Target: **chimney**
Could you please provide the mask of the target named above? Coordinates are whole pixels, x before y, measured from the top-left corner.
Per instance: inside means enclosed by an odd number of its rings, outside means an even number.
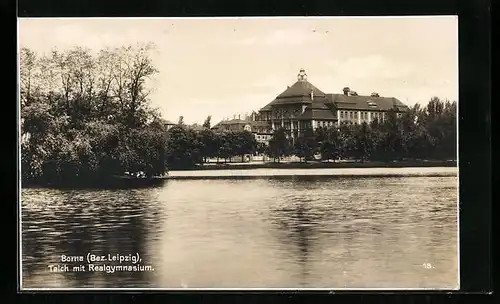
[[[348,87],[344,87],[343,90],[344,95],[348,96],[347,95],[349,94],[350,90],[350,88]]]
[[[238,114],[238,120],[240,120],[240,114]]]
[[[380,95],[378,93],[374,92],[373,93],[372,92],[370,96],[373,97],[380,97]]]

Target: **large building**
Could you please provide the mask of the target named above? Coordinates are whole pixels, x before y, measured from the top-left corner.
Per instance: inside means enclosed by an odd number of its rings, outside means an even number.
[[[274,130],[281,128],[287,130],[289,135],[296,137],[305,128],[331,127],[349,124],[360,124],[364,122],[369,123],[376,119],[384,121],[389,111],[396,111],[398,116],[407,111],[408,107],[396,98],[380,96],[377,92],[369,95],[360,95],[345,86],[340,94],[325,93],[309,82],[305,70],[301,69],[297,77],[297,81],[260,110],[258,114],[254,113],[250,119],[240,120],[242,119],[225,120],[216,125],[213,129],[224,130],[242,130],[246,129],[253,132],[259,141],[267,142]]]
[[[279,128],[283,128],[289,131],[292,136],[296,135],[305,128],[314,128],[321,127],[338,126],[342,124],[359,124],[363,122],[369,123],[375,119],[384,120],[388,111],[395,110],[399,115],[408,110],[407,106],[397,99],[393,97],[382,97],[377,93],[373,93],[367,96],[360,95],[346,87],[343,88],[342,93],[336,94],[329,94],[325,93],[316,87],[307,80],[307,75],[304,69],[300,69],[298,76],[298,80],[268,104],[259,110],[259,120],[267,121],[271,126],[272,130]]]

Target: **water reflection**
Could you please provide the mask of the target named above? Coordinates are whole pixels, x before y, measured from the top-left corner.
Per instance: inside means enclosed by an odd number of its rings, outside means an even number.
[[[153,233],[151,224],[158,221],[159,212],[148,206],[153,201],[154,192],[148,192],[132,190],[118,191],[107,190],[83,191],[60,191],[41,189],[24,190],[23,197],[22,229],[23,235],[23,276],[25,285],[33,287],[106,287],[147,285],[149,272],[121,272],[113,274],[113,281],[105,279],[106,273],[86,271],[53,273],[48,271],[48,265],[63,264],[60,256],[84,256],[85,260],[88,253],[96,255],[119,254],[123,255],[140,253],[145,261],[150,257],[144,252],[146,236]],[[85,263],[67,263],[70,268]]]
[[[162,288],[203,287],[250,287],[405,288],[455,288],[458,280],[457,260],[456,177],[390,177],[380,178],[354,177],[296,176],[292,175],[254,179],[224,179],[170,180],[161,187],[136,189],[82,190],[22,189],[22,208],[23,287],[158,287]],[[61,255],[84,255],[89,252],[96,254],[125,254],[139,252],[145,264],[153,265],[155,271],[106,273],[76,272],[50,273],[47,266],[58,262]],[[421,267],[425,263],[432,263],[433,269]]]

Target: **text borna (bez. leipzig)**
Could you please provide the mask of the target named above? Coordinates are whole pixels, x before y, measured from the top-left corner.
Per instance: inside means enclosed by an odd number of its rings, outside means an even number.
[[[86,259],[88,263],[99,262],[120,262],[118,263],[129,262],[135,264],[142,261],[138,253],[125,255],[117,254],[97,255],[88,253]],[[70,262],[84,262],[85,260],[84,256],[75,256],[61,255],[61,262],[65,263]]]

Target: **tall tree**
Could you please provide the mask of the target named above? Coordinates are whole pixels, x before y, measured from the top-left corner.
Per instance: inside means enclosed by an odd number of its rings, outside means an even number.
[[[154,126],[159,114],[149,104],[147,96],[151,88],[148,81],[156,72],[149,55],[150,49],[137,46],[103,50],[96,55],[86,48],[78,47],[65,51],[52,50],[48,55],[41,55],[23,47],[20,55],[21,83],[21,115],[23,144],[22,163],[23,177],[43,181],[90,180],[123,172],[131,169],[144,171],[150,175],[159,173],[166,168],[162,163],[166,142],[162,140],[163,129]]]
[[[372,150],[372,134],[370,129],[367,123],[363,122],[362,124],[357,126],[354,130],[354,136],[355,146],[354,148],[356,157],[363,162],[370,157]]]
[[[303,158],[306,163],[309,160],[313,159],[317,149],[317,141],[314,135],[314,131],[310,128],[306,128],[301,133],[296,140],[294,150],[296,155],[302,160]]]
[[[269,142],[268,151],[268,155],[276,161],[280,162],[281,157],[288,155],[290,152],[290,143],[286,135],[286,131],[281,128],[276,130],[275,130],[271,139]]]
[[[39,91],[40,87],[40,60],[35,52],[27,48],[23,47],[20,51],[20,97],[21,105],[25,106],[29,105],[32,101],[35,94]]]
[[[171,128],[168,133],[167,144],[167,161],[170,168],[182,169],[185,168],[190,168],[194,166],[198,163],[202,162],[202,146],[195,132],[181,125],[178,125]]]
[[[205,120],[203,124],[203,127],[209,129],[211,128],[211,115],[209,115]]]
[[[217,135],[213,130],[209,129],[204,129],[206,130],[203,130],[199,133],[200,141],[202,145],[202,150],[201,150],[204,161],[205,163],[207,160],[207,158],[216,157],[218,152],[218,146]]]
[[[218,154],[217,152],[218,158],[224,159],[224,162],[228,162],[226,161],[231,158],[234,154],[234,146],[233,142],[235,138],[232,132],[224,132],[219,134],[218,139],[219,143]]]
[[[236,142],[238,143],[237,146],[236,153],[237,155],[241,155],[242,159],[242,162],[244,162],[244,156],[247,154],[253,154],[255,151],[257,147],[257,142],[254,135],[251,132],[247,131],[236,132],[237,138]]]

